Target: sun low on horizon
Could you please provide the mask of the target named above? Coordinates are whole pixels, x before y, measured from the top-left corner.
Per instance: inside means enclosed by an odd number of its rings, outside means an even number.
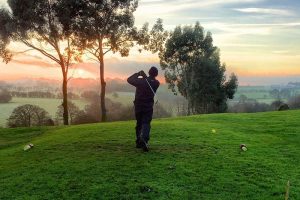
[[[290,82],[299,80],[300,76],[300,2],[295,0],[228,0],[224,1],[216,0],[190,0],[186,1],[180,0],[162,1],[164,0],[140,0],[139,5],[135,13],[135,25],[139,27],[148,22],[153,25],[157,18],[162,18],[165,30],[172,31],[177,26],[193,25],[198,21],[206,31],[210,31],[214,40],[214,45],[220,49],[221,57],[221,61],[226,64],[227,70],[227,74],[234,73],[239,77],[240,85],[252,85],[285,84]],[[0,80],[12,80],[28,78],[38,78],[61,79],[60,69],[57,65],[35,51],[30,51],[15,56],[13,60],[7,64],[0,62]],[[137,49],[133,48],[130,53],[130,56],[124,58],[116,54],[107,55],[106,60],[105,78],[119,78],[123,79],[141,68],[146,69],[153,65],[159,66],[159,59],[157,54],[144,51],[140,54]],[[98,63],[87,58],[84,62],[74,65],[71,74],[77,78],[97,78],[99,73],[99,68]],[[13,50],[26,49],[23,45],[17,44],[11,44]],[[6,0],[0,0],[0,6],[6,6]],[[160,71],[160,79],[163,80],[163,71]]]

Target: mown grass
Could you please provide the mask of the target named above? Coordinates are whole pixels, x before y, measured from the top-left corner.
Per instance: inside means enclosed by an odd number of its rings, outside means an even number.
[[[146,153],[134,148],[134,121],[52,128],[8,129],[0,129],[0,199],[213,199],[231,200],[236,199],[284,199],[286,182],[290,180],[290,199],[300,199],[300,111],[288,111],[286,112],[276,112],[252,114],[224,114],[204,115],[179,118],[154,120],[152,125],[151,142],[151,151]],[[36,146],[27,152],[23,152],[23,146],[30,142]],[[245,143],[248,147],[248,151],[242,153],[239,149],[240,143]],[[216,129],[216,133],[212,133],[212,129]]]

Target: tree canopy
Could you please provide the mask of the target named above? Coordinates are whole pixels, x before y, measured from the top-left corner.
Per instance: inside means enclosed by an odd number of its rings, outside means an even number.
[[[63,82],[62,86],[63,94],[63,104],[64,110],[63,114],[64,118],[64,124],[68,125],[68,115],[67,86],[69,69],[72,64],[78,62],[82,53],[76,46],[77,40],[71,25],[70,15],[75,7],[80,5],[73,1],[72,7],[67,7],[65,3],[70,1],[64,0],[59,1],[55,0],[41,0],[37,1],[33,0],[8,0],[9,9],[1,8],[0,11],[0,52],[1,56],[6,63],[10,61],[14,53],[9,50],[8,46],[11,41],[24,43],[29,48],[25,51],[32,50],[37,51],[60,66],[62,72]]]
[[[82,50],[84,50],[90,54],[93,60],[97,61],[99,64],[99,78],[101,87],[100,89],[101,121],[106,121],[107,116],[106,115],[105,97],[106,93],[105,68],[105,55],[110,52],[114,53],[118,53],[123,57],[128,56],[130,52],[130,49],[136,45],[141,46],[140,50],[143,49],[151,51],[155,53],[161,49],[167,34],[163,29],[162,22],[160,18],[149,33],[148,22],[140,29],[134,26],[135,19],[133,14],[136,10],[138,6],[138,0],[117,0],[113,1],[109,0],[98,1],[82,0],[75,1],[82,6],[76,8],[70,17],[73,22],[73,28],[76,32],[78,37],[78,47]],[[65,1],[66,5],[69,6],[73,1]]]
[[[198,22],[193,26],[176,27],[166,42],[164,50],[160,54],[160,63],[165,72],[165,77],[170,89],[176,94],[178,92],[188,100],[188,114],[193,113],[223,112],[227,109],[226,100],[233,97],[237,87],[237,78],[233,73],[227,82],[225,74],[226,69],[225,64],[221,64],[220,60],[219,49],[213,45],[213,39],[210,32],[205,33],[203,28]]]
[[[8,120],[8,126],[11,127],[25,127],[40,126],[53,125],[53,121],[50,117],[48,112],[38,106],[34,105],[27,104],[18,107],[14,109],[11,115]]]

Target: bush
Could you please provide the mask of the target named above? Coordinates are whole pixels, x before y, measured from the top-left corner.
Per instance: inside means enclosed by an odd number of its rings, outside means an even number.
[[[279,106],[278,111],[282,111],[289,110],[289,106],[288,105],[284,103],[285,104],[280,105],[280,108]]]
[[[0,89],[0,103],[7,103],[11,101],[12,100],[12,96],[8,91],[4,89]]]
[[[40,126],[44,126],[53,125],[53,121],[49,116],[48,112],[38,106],[27,104],[18,107],[14,109],[10,117],[9,117],[7,125],[12,128],[17,127],[25,127]]]
[[[273,110],[277,110],[275,111],[279,110],[280,106],[284,104],[284,102],[280,100],[275,100],[277,101],[273,101],[271,104],[272,111]]]

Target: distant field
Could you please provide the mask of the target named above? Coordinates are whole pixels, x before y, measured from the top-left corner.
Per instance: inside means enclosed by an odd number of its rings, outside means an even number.
[[[273,98],[275,97],[270,96],[270,91],[273,89],[269,86],[240,86],[237,91],[235,95],[234,95],[235,97],[231,103],[238,102],[241,95],[245,95],[247,98],[256,100],[257,102],[270,104],[278,99]],[[300,89],[292,89],[292,94],[295,95],[299,95],[300,93]],[[281,100],[287,103],[288,99],[282,98]]]
[[[15,108],[21,105],[28,104],[37,105],[43,108],[47,111],[48,111],[51,116],[54,117],[57,110],[57,107],[61,104],[62,100],[60,99],[54,99],[36,98],[13,98],[11,102],[10,103],[0,104],[0,112],[1,110],[0,117],[0,126],[4,127],[6,123],[6,120],[10,115],[14,109]],[[79,108],[84,109],[82,108],[88,103],[82,100],[73,100],[73,101]]]
[[[128,92],[117,92],[117,95],[119,96],[115,97],[114,98],[113,93],[110,93],[105,96],[113,101],[115,101],[121,103],[125,105],[132,105],[134,98],[134,93]]]

